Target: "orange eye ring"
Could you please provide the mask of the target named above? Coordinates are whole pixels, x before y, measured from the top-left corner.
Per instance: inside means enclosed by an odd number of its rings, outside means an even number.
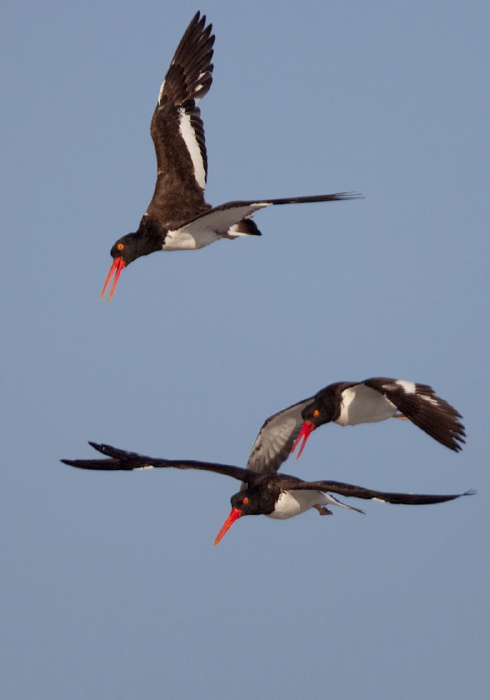
[[[248,497],[244,497],[242,501],[242,505],[243,504],[245,505],[249,503],[249,499]]]
[[[318,417],[320,414],[319,410],[315,409],[312,415],[314,417]]]
[[[116,247],[118,251],[122,251],[124,248],[125,247],[123,243],[118,243]]]

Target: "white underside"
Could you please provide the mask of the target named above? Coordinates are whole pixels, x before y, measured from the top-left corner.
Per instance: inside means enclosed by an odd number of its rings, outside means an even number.
[[[362,384],[346,389],[342,392],[342,399],[341,412],[339,418],[334,422],[343,426],[382,421],[394,416],[397,411],[396,406],[379,392]]]
[[[326,492],[302,490],[298,491],[285,491],[281,493],[277,502],[273,513],[266,516],[275,519],[287,519],[298,515],[315,506],[334,505],[344,507],[350,510],[355,510],[341,502]]]
[[[164,243],[162,247],[162,251],[194,250],[202,248],[215,242],[221,238],[216,232],[209,230],[205,230],[192,234],[184,228],[167,232]]]
[[[236,233],[237,225],[240,220],[256,211],[270,205],[264,202],[247,205],[236,206],[223,209],[211,210],[194,220],[175,230],[168,231],[166,235],[162,250],[167,251],[199,249],[211,244],[225,236],[230,237],[236,237],[249,236],[254,234]]]

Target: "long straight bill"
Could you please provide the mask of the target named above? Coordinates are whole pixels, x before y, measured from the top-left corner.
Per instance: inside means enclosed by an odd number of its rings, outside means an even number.
[[[112,275],[114,274],[114,278],[113,282],[108,298],[108,302],[110,302],[118,282],[120,274],[125,265],[124,259],[122,257],[114,258],[113,262],[105,282],[101,295],[100,299],[102,300],[109,286]]]
[[[214,545],[217,545],[233,523],[242,515],[242,511],[241,511],[236,508],[232,508],[231,512],[223,525],[214,542]]]

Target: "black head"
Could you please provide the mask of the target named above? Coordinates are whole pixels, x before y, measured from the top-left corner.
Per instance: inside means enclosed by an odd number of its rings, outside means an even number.
[[[340,411],[340,407],[337,403],[336,398],[337,396],[336,385],[329,385],[314,396],[312,401],[303,409],[301,416],[304,421],[303,425],[291,449],[292,453],[301,442],[296,458],[299,458],[304,448],[309,437],[314,429],[337,418]]]
[[[110,252],[113,259],[113,263],[105,282],[101,297],[103,299],[113,274],[114,278],[108,301],[110,301],[115,290],[121,271],[137,258],[151,253],[161,249],[161,244],[159,245],[149,236],[142,234],[141,227],[139,231],[135,233],[130,233],[118,239],[114,244]]]
[[[243,490],[233,495],[230,500],[232,507],[240,510],[242,515],[267,515],[273,512],[277,498],[279,494],[279,489],[272,488],[272,479],[268,479],[266,483],[260,483]]]
[[[111,254],[114,259],[122,258],[126,266],[139,257],[147,255],[161,250],[164,241],[166,230],[161,223],[145,213],[136,232],[127,234],[116,241],[111,250]]]
[[[136,233],[128,233],[125,235],[118,239],[111,248],[111,254],[114,259],[121,258],[124,260],[124,267],[127,267],[131,263],[142,255],[146,255],[147,254],[140,251],[141,243],[141,237]]]
[[[341,408],[341,393],[343,389],[351,385],[345,382],[339,382],[330,385],[318,392],[313,398],[312,402],[302,410],[302,416],[303,419],[312,423],[315,428],[329,422],[334,421],[339,417]]]
[[[306,421],[312,424],[313,428],[316,428],[332,420],[333,411],[331,406],[323,401],[322,397],[318,397],[302,411],[302,418]]]
[[[272,484],[261,483],[250,487],[233,495],[230,500],[231,501],[232,509],[216,538],[214,544],[218,543],[233,523],[240,517],[246,515],[267,515],[274,511],[276,501],[281,489],[272,487]]]

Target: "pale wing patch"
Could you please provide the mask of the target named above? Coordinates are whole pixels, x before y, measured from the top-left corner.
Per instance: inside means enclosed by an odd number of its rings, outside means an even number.
[[[395,380],[394,384],[400,387],[408,394],[413,394],[417,393],[417,388],[415,383],[409,381],[403,380]]]
[[[396,380],[393,385],[386,385],[387,389],[401,387],[406,394],[416,394],[419,399],[424,400],[431,404],[435,406],[439,406],[439,401],[432,396],[422,393],[421,394],[417,388],[417,384],[413,382],[408,381],[404,380]]]
[[[195,178],[198,185],[204,190],[206,186],[206,175],[205,166],[203,161],[201,152],[194,128],[193,128],[190,115],[186,112],[184,108],[179,108],[179,130],[189,153],[193,165]]]
[[[418,397],[422,400],[424,400],[431,404],[435,406],[439,406],[440,402],[435,398],[431,396],[424,394],[418,394]]]
[[[303,423],[301,412],[312,399],[308,399],[291,406],[271,416],[266,420],[261,428],[251,451],[246,468],[252,471],[269,473],[278,470],[283,462],[288,458],[293,444],[300,430]]]
[[[276,460],[298,425],[298,421],[293,417],[289,417],[285,419],[271,424],[268,428],[261,430],[254,446],[247,464],[247,470],[262,472],[264,466],[271,464],[275,466]]]
[[[203,88],[203,84],[202,83],[198,83],[195,87],[194,92],[196,94],[198,94],[201,89]],[[198,76],[197,80],[200,80],[208,75],[208,71],[206,70],[202,72]],[[195,97],[194,101],[196,105],[201,99],[201,97]]]

